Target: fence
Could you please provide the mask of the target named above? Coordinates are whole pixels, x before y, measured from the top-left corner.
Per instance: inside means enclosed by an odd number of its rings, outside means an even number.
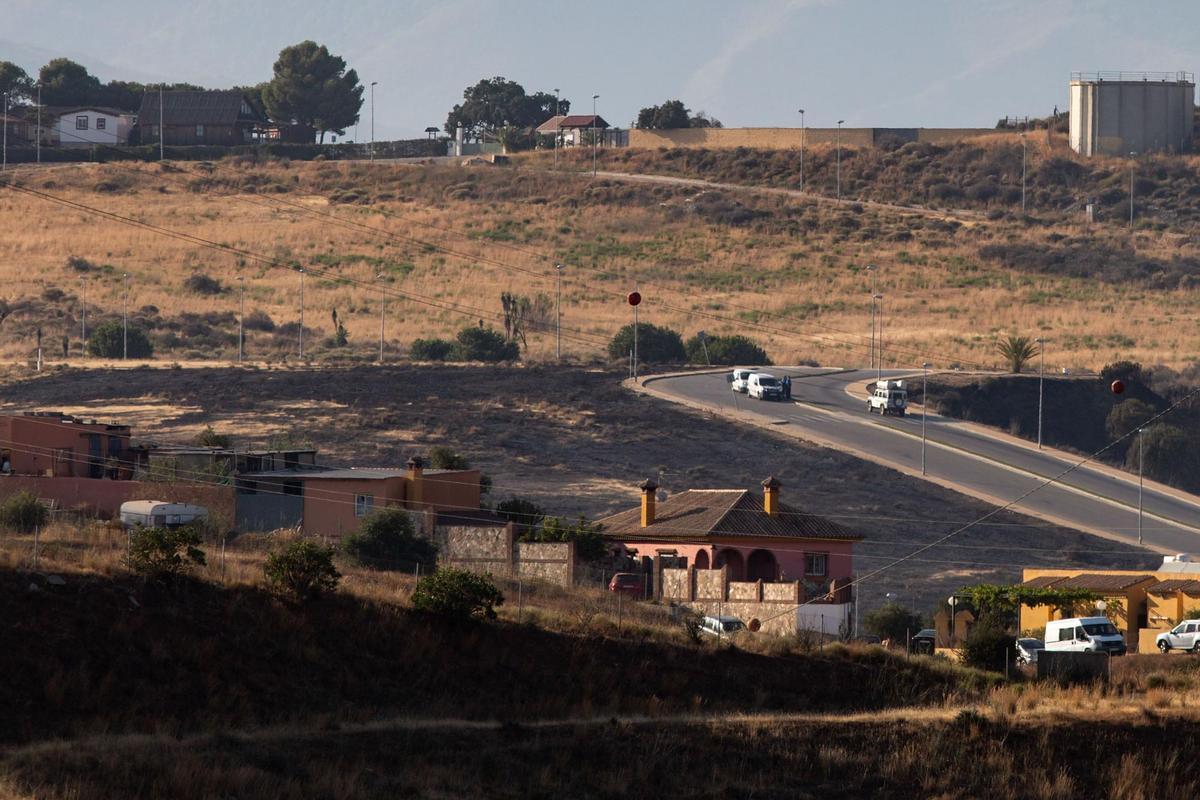
[[[258,143],[225,147],[213,145],[167,146],[162,150],[165,160],[184,161],[207,161],[233,156],[286,158],[301,161],[313,160],[319,157],[330,160],[370,159],[372,146],[368,143],[324,144],[310,143]],[[100,146],[90,147],[41,147],[40,162],[47,163],[133,161],[151,162],[160,160],[160,152],[157,144],[143,145]],[[445,140],[413,139],[374,143],[374,150],[376,159],[414,157],[445,156]],[[8,164],[33,163],[39,160],[37,148],[28,146],[11,146],[7,148]]]

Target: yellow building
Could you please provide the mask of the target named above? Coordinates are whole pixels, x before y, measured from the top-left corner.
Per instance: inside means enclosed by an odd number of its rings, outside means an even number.
[[[1200,572],[1183,572],[1165,565],[1167,569],[1136,571],[1105,570],[1023,569],[1023,586],[1034,588],[1079,589],[1095,592],[1106,604],[1104,613],[1122,633],[1131,651],[1149,652],[1153,649],[1155,636],[1187,616],[1200,616]],[[1021,606],[1020,613],[1020,630],[1041,629],[1051,620],[1074,616],[1103,615],[1100,610],[1075,608],[1070,614],[1050,606]],[[1189,614],[1195,608],[1197,614]]]

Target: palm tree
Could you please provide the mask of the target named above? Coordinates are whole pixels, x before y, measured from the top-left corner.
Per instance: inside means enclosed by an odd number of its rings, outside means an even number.
[[[1025,336],[1010,335],[998,341],[996,346],[997,352],[1007,360],[1013,373],[1020,374],[1025,364],[1040,353],[1038,346],[1034,341]]]

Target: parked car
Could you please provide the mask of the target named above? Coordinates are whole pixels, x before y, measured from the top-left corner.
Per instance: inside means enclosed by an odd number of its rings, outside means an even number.
[[[740,631],[746,630],[746,626],[739,618],[732,616],[705,616],[702,620],[700,626],[700,632],[716,637],[727,637]]]
[[[1124,638],[1106,617],[1090,617],[1053,620],[1047,623],[1044,642],[1046,651],[1085,652],[1105,652],[1111,655],[1125,655],[1127,648]]]
[[[1160,651],[1165,654],[1174,649],[1185,650],[1195,653],[1200,653],[1200,620],[1193,619],[1182,621],[1171,630],[1160,634],[1156,638],[1156,645]]]
[[[622,594],[635,599],[642,599],[645,595],[645,586],[646,576],[636,573],[617,573],[611,579],[608,587],[609,591]]]
[[[1045,644],[1043,640],[1032,638],[1019,638],[1016,642],[1016,659],[1018,664],[1029,665],[1036,665],[1039,652],[1045,649]]]
[[[869,413],[878,413],[882,415],[891,415],[905,416],[907,405],[907,393],[903,380],[889,380],[883,379],[876,382],[871,394],[867,400],[867,408]]]
[[[762,400],[783,400],[783,388],[781,382],[774,376],[767,373],[751,373],[747,382],[747,396]]]
[[[933,654],[936,648],[937,634],[935,629],[923,629],[910,638],[909,647],[911,653],[918,654]]]
[[[745,369],[735,369],[731,375],[731,387],[732,391],[745,394],[748,390],[748,380],[753,370]]]

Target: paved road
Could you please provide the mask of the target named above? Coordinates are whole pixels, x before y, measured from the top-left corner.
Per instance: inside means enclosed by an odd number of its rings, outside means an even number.
[[[850,450],[919,475],[921,464],[921,416],[919,411],[905,417],[881,417],[866,413],[865,385],[875,378],[873,371],[849,370],[832,374],[815,370],[774,368],[773,375],[792,374],[794,403],[761,402],[730,391],[725,374],[693,375],[653,380],[650,387],[668,396],[681,398],[728,412],[781,421],[820,442]],[[926,469],[929,477],[1001,504],[1010,502],[1078,461],[1065,454],[1034,449],[1002,438],[994,438],[958,421],[931,414],[926,421]],[[1136,476],[1120,477],[1104,470],[1083,466],[1063,478],[1060,485],[1046,486],[1014,506],[1016,511],[1136,544],[1138,531],[1138,488]],[[1143,493],[1143,538],[1146,545],[1167,552],[1200,552],[1200,499],[1147,486]],[[855,396],[847,395],[847,388],[855,389]]]

